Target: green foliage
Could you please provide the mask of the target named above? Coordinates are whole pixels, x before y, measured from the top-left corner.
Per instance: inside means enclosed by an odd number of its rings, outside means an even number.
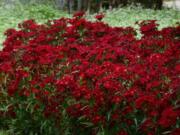
[[[0,131],[0,135],[8,135],[7,132],[6,132],[2,130]]]
[[[32,6],[28,8],[28,15],[27,13],[28,18],[34,18],[40,20],[46,20],[59,17],[61,14],[61,12],[52,8],[51,6],[43,5],[38,5],[40,6],[35,5],[33,6]],[[63,16],[68,16],[65,14],[65,13],[61,15]]]
[[[108,11],[107,10],[106,16],[107,17],[103,20],[109,23],[110,25],[117,26],[135,26],[135,22],[145,20],[157,20],[160,25],[159,28],[161,28],[174,25],[180,20],[180,11],[178,11],[171,9],[154,10],[148,9],[143,9],[140,7],[135,7],[131,6],[133,7],[119,8],[118,10]]]

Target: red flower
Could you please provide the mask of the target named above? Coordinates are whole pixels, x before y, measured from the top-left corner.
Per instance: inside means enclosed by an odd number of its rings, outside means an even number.
[[[135,100],[136,106],[138,109],[142,109],[149,108],[149,107],[154,106],[155,108],[156,102],[156,101],[154,97],[155,96],[143,96],[139,97],[136,101]]]
[[[119,104],[122,100],[120,96],[114,96],[112,100],[112,103],[117,104]]]
[[[102,14],[98,14],[94,17],[99,21],[101,21],[105,16],[105,15],[101,13]]]
[[[95,125],[96,124],[103,122],[103,120],[104,120],[102,116],[98,115],[94,115],[96,116],[93,116],[92,121]]]
[[[179,135],[180,133],[180,128],[176,128],[178,129],[174,129],[171,133],[170,135]]]
[[[167,128],[176,124],[177,117],[179,116],[178,112],[173,109],[172,107],[169,107],[164,110],[163,111],[161,115],[161,117],[159,121],[159,125],[165,128]]]

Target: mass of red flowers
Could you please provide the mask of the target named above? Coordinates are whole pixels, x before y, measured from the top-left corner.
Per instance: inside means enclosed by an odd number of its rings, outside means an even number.
[[[97,16],[97,22],[91,22],[84,19],[82,14],[77,14],[72,18],[62,18],[57,20],[49,21],[45,24],[38,24],[33,20],[29,20],[25,21],[19,25],[19,29],[9,29],[4,33],[7,37],[4,43],[4,47],[0,54],[0,106],[7,105],[6,109],[0,109],[0,126],[9,129],[10,122],[14,120],[19,120],[17,127],[23,123],[24,130],[23,133],[29,135],[31,130],[34,133],[51,135],[49,130],[45,132],[47,128],[43,122],[47,120],[53,131],[63,134],[68,128],[71,135],[99,135],[100,131],[104,135],[177,135],[180,131],[180,102],[179,98],[180,94],[180,26],[168,27],[158,31],[156,21],[144,21],[139,23],[142,36],[139,40],[136,36],[136,30],[131,27],[112,27],[100,21],[103,15]],[[18,131],[23,128],[17,128]],[[8,119],[9,123],[5,122]]]

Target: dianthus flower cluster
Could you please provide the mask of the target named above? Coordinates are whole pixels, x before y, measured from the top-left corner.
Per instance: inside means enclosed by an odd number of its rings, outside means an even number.
[[[0,110],[0,120],[10,120],[23,118],[27,123],[26,129],[39,131],[43,124],[42,121],[49,120],[49,125],[53,125],[56,132],[63,133],[65,126],[62,122],[68,121],[69,132],[73,135],[97,135],[101,131],[109,135],[176,135],[180,132],[179,126],[180,122],[180,100],[179,102],[180,89],[180,26],[164,28],[158,31],[156,21],[144,21],[139,24],[142,35],[140,39],[136,38],[136,30],[131,27],[112,27],[100,21],[103,15],[95,17],[99,20],[95,22],[90,22],[77,14],[72,18],[63,18],[56,20],[50,21],[45,24],[38,24],[33,20],[27,20],[20,24],[18,30],[14,29],[8,29],[5,33],[7,37],[4,43],[4,47],[0,54],[0,105],[9,105],[6,110]],[[9,128],[7,124],[2,124],[4,127]],[[31,129],[29,125],[37,127]]]

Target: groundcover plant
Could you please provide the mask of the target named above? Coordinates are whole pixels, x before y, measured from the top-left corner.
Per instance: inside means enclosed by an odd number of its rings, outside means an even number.
[[[96,22],[90,22],[83,18],[84,12],[78,12],[71,18],[63,18],[47,22],[46,24],[38,24],[33,20],[29,20],[25,21],[19,25],[19,29],[8,29],[5,33],[7,37],[4,43],[4,47],[0,54],[0,127],[12,134],[23,135],[163,135],[178,135],[180,132],[180,122],[179,118],[180,110],[179,94],[180,86],[180,26],[169,27],[158,30],[157,25],[155,20],[143,21],[139,23],[142,36],[139,40],[136,37],[136,31],[131,27],[111,27],[101,21],[104,15],[96,15]]]

